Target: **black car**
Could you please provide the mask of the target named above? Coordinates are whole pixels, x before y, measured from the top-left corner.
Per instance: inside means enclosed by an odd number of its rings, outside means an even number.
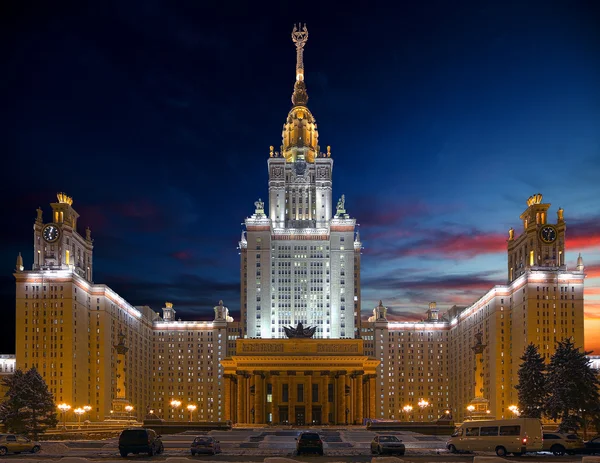
[[[322,456],[324,452],[323,449],[323,442],[319,434],[315,432],[303,432],[296,438],[297,442],[296,448],[297,450],[297,456],[304,452],[315,452]]]
[[[596,453],[600,454],[600,436],[597,436],[588,441],[584,442],[584,448],[582,453],[589,454],[596,454]]]
[[[119,437],[119,452],[122,457],[126,457],[130,453],[137,454],[142,453],[146,453],[150,456],[162,453],[164,448],[161,438],[154,430],[143,428],[131,428],[123,430]]]

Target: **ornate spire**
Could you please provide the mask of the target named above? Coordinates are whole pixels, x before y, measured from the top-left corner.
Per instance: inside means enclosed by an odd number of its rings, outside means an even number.
[[[16,270],[17,272],[21,272],[24,270],[23,261],[22,257],[20,252],[19,252],[17,257],[16,264]]]
[[[307,104],[308,98],[304,81],[304,74],[303,53],[304,47],[308,39],[308,32],[306,27],[306,23],[303,27],[300,23],[296,26],[295,24],[292,33],[292,39],[295,44],[297,53],[296,76],[296,80],[292,97],[292,103],[296,106],[301,105],[303,106]]]

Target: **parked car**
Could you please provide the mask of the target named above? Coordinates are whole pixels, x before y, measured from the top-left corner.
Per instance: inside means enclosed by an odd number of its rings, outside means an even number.
[[[21,435],[9,434],[0,434],[0,455],[5,455],[8,453],[18,453],[25,452],[36,453],[40,451],[41,447],[39,443]]]
[[[584,445],[582,439],[575,434],[566,434],[550,432],[545,432],[543,435],[543,451],[550,451],[556,456],[563,456],[565,453],[570,454],[574,454],[578,450],[583,449]]]
[[[191,445],[191,455],[194,456],[201,453],[208,453],[214,455],[221,452],[220,442],[212,437],[210,436],[202,435],[195,438]]]
[[[395,453],[400,455],[404,455],[405,451],[405,445],[394,435],[378,435],[380,436],[375,436],[371,443],[371,453],[374,454]]]
[[[119,437],[119,452],[122,457],[126,457],[130,453],[137,454],[142,453],[146,453],[150,456],[163,453],[164,447],[161,438],[154,430],[145,428],[130,428],[122,431]]]
[[[303,432],[296,438],[297,442],[296,448],[297,450],[297,455],[306,452],[317,452],[320,456],[324,454],[323,446],[323,442],[320,436],[317,432]]]
[[[588,441],[584,442],[584,447],[583,452],[587,454],[594,454],[599,453],[600,455],[600,436],[597,436]]]
[[[481,451],[495,451],[496,455],[502,457],[510,453],[519,456],[525,453],[541,451],[543,447],[542,430],[541,420],[534,418],[514,418],[503,420],[490,420],[464,421],[447,440],[446,447],[451,453]]]

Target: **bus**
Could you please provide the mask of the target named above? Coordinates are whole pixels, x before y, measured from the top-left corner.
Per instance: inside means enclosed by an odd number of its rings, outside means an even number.
[[[496,420],[466,421],[461,424],[450,437],[446,444],[447,449],[452,453],[482,451],[493,451],[499,456],[504,456],[510,453],[518,457],[524,453],[541,451],[543,446],[542,427],[541,420],[534,418],[516,418],[514,419]]]

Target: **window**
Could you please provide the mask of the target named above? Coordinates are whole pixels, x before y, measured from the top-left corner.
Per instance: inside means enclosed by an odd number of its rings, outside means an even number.
[[[312,402],[319,402],[318,385],[319,384],[312,384]]]
[[[468,427],[467,429],[466,427],[465,434],[467,436],[479,436],[479,427]]]
[[[298,384],[297,387],[297,401],[299,402],[303,402],[304,400],[304,391],[303,384]]]
[[[289,385],[287,384],[283,384],[282,387],[282,402],[288,402],[289,392]]]
[[[499,435],[502,436],[520,436],[520,425],[515,425],[513,426],[501,426],[500,429]]]
[[[497,426],[493,426],[491,427],[481,427],[480,432],[480,436],[498,436],[498,428]]]

